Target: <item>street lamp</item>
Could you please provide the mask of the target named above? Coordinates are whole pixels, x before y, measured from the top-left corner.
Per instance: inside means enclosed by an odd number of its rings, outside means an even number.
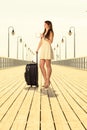
[[[26,49],[26,60],[27,58],[27,46],[26,42],[24,46]]]
[[[25,46],[24,42],[22,42],[22,58],[24,61],[24,50]]]
[[[66,38],[67,37],[63,36],[61,41],[63,44],[65,40],[65,60],[67,57],[67,45]]]
[[[22,38],[20,38],[20,42],[22,42],[22,55],[22,59],[25,60],[25,47],[26,49],[26,60],[27,58],[27,51],[31,49],[27,47],[27,44],[23,41],[22,40]]]
[[[69,30],[69,34],[71,37],[72,33],[71,29],[73,29],[74,37],[74,59],[76,56],[76,50],[75,37],[75,27],[73,26],[71,26]]]
[[[30,54],[30,48],[28,48],[28,60],[30,55],[29,52]]]
[[[12,26],[9,26],[8,29],[8,58],[10,55],[10,51],[9,53],[10,49],[10,42],[9,44],[10,40],[10,28],[11,30],[12,28],[11,33],[13,36],[15,34],[14,29]]]
[[[56,59],[56,47],[53,48],[54,55],[54,59]]]
[[[24,43],[22,43],[22,58],[24,61]]]
[[[58,60],[58,49],[59,45],[57,43],[56,48],[57,48],[56,53],[56,57]]]
[[[17,60],[18,58],[18,57],[19,45],[18,45],[20,41],[21,44],[22,40],[22,39],[19,35],[17,38]]]

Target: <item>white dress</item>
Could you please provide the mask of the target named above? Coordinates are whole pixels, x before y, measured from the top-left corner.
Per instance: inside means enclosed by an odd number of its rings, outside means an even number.
[[[43,38],[42,38],[41,42],[42,42],[40,49],[40,59],[49,59],[50,60],[54,58],[53,53],[53,51],[51,45],[48,41]]]

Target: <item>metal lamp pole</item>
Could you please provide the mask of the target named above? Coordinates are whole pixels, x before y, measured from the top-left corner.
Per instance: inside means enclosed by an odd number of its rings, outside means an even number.
[[[63,44],[65,40],[65,60],[67,57],[67,45],[66,38],[67,37],[63,36],[61,41],[62,41]]]
[[[71,37],[72,33],[71,29],[73,29],[74,35],[74,59],[76,56],[76,49],[75,36],[75,27],[73,26],[71,26],[69,30],[69,34]]]
[[[20,42],[22,42],[22,38],[19,36],[17,38],[17,60],[18,58],[18,57],[19,45],[18,45],[20,40]]]
[[[29,55],[30,48],[28,48],[28,59],[29,61],[29,57],[30,53]]]
[[[9,26],[8,29],[8,58],[10,55],[10,29],[12,29],[11,34],[14,35],[15,34],[13,26]]]
[[[56,49],[57,47],[56,55],[58,61],[58,49],[59,45],[57,44]]]
[[[26,61],[27,59],[27,44],[25,42],[26,54]]]
[[[24,42],[22,42],[22,58],[24,61],[24,50],[25,46]]]

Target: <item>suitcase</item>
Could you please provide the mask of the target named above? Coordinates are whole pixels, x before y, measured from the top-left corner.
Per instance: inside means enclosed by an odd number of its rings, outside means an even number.
[[[25,80],[28,86],[29,84],[32,88],[33,85],[37,87],[38,87],[38,53],[36,53],[36,63],[34,62],[31,63],[26,65],[25,70],[24,77],[25,75]]]

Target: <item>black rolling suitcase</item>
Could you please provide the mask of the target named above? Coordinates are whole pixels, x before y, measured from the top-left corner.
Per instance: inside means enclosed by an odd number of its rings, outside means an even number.
[[[25,70],[24,77],[25,75],[25,80],[28,86],[29,84],[32,88],[33,85],[37,87],[38,87],[38,53],[36,53],[36,63],[32,62],[32,63],[26,65]]]

